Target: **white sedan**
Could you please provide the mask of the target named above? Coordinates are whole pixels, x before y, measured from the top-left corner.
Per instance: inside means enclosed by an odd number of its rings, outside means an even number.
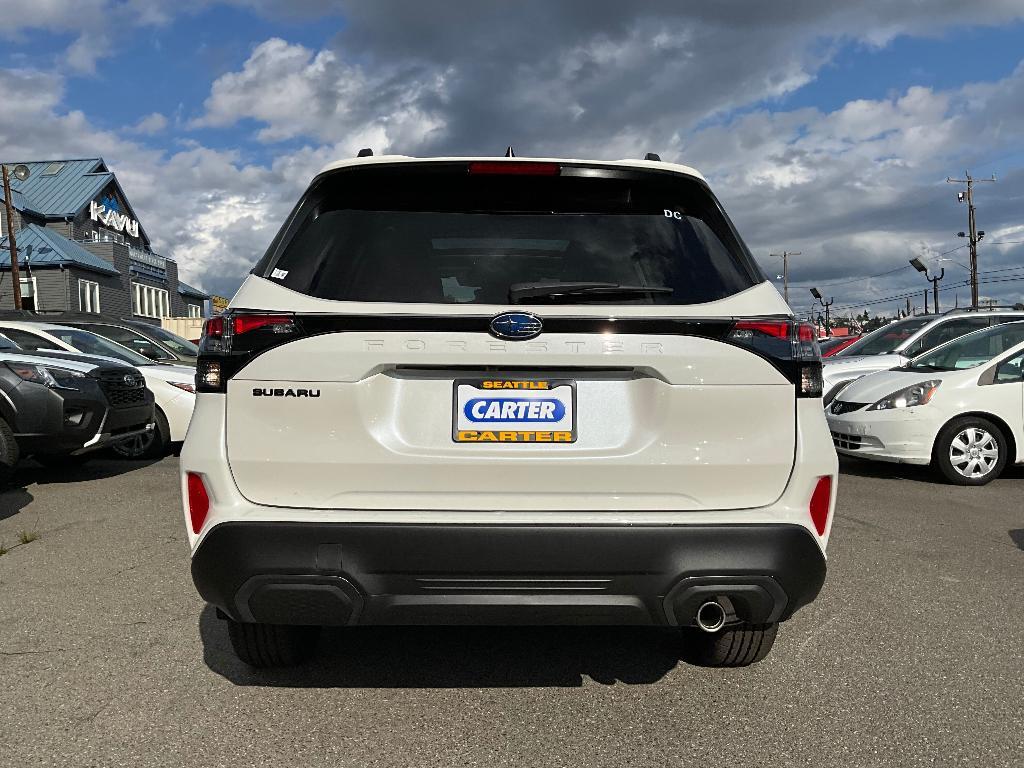
[[[876,460],[935,466],[950,482],[966,485],[983,485],[998,477],[1007,463],[1024,463],[1024,321],[999,325],[963,336],[912,360],[908,365],[863,377],[844,388],[827,410],[827,418],[838,453]]]
[[[165,455],[173,444],[184,440],[195,404],[194,368],[188,366],[160,365],[130,349],[96,334],[81,329],[40,322],[5,321],[0,321],[0,332],[27,351],[43,351],[54,355],[71,352],[104,357],[127,363],[139,369],[145,378],[147,388],[153,392],[156,408],[156,430],[115,445],[111,450],[128,458],[155,458]]]

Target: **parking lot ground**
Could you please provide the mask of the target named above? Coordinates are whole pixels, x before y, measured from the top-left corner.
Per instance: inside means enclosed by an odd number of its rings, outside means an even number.
[[[26,463],[17,487],[0,494],[0,538],[9,548],[25,530],[40,536],[0,557],[0,766],[29,766],[561,766],[798,765],[831,766],[1020,766],[1024,759],[1024,474],[1019,467],[984,489],[934,484],[927,472],[912,468],[844,462],[826,586],[818,600],[783,626],[773,654],[763,663],[741,670],[701,669],[680,662],[676,637],[668,631],[619,628],[394,628],[327,631],[317,662],[296,671],[254,673],[232,657],[223,625],[200,600],[191,585],[177,486],[177,459],[146,465],[101,460],[63,476]]]

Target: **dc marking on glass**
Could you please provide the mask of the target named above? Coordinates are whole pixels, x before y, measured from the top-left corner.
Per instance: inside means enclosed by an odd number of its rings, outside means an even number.
[[[565,416],[565,405],[560,400],[539,398],[472,398],[465,403],[463,413],[468,420],[475,423],[539,422],[552,423],[560,422]]]
[[[537,337],[542,331],[543,325],[541,319],[532,314],[511,312],[498,315],[492,319],[490,325],[490,333],[499,338],[511,340],[527,340]]]

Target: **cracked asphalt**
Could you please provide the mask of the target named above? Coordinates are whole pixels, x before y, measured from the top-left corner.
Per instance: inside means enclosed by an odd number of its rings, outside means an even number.
[[[614,628],[586,629],[402,628],[326,632],[318,661],[294,672],[255,673],[232,657],[224,628],[192,588],[177,489],[176,458],[149,465],[100,460],[62,476],[25,462],[16,486],[0,494],[0,541],[11,548],[24,530],[40,537],[0,556],[0,765],[7,766],[502,766],[659,766],[739,764],[747,766],[1021,766],[1024,756],[1024,468],[984,488],[958,488],[937,484],[922,470],[844,462],[826,586],[818,600],[784,625],[768,660],[743,670],[696,669],[679,661],[676,639],[670,632]]]

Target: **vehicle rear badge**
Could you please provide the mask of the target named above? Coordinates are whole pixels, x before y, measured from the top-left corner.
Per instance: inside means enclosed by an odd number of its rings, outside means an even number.
[[[495,316],[490,323],[490,333],[497,338],[511,340],[527,340],[535,338],[541,334],[543,327],[541,319],[531,313],[519,312],[508,312]]]

